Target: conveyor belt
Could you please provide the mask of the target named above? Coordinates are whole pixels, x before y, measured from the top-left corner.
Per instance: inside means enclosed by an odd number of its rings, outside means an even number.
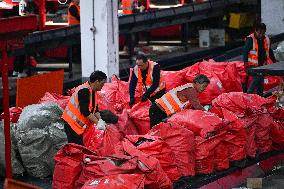
[[[259,67],[255,68],[249,69],[249,74],[252,75],[262,75],[279,76],[284,76],[284,61],[280,61],[282,62],[279,62],[272,64]]]
[[[185,5],[180,7],[170,8],[147,12],[142,14],[137,14],[127,15],[119,17],[119,30],[120,34],[131,33],[133,32],[146,31],[156,28],[164,27],[172,25],[194,22],[211,18],[223,16],[225,11],[227,7],[235,5],[240,5],[249,7],[257,4],[256,0],[247,1],[245,5],[243,5],[241,0],[210,0],[207,2],[196,4]],[[31,34],[24,39],[25,47],[24,49],[19,49],[13,52],[12,51],[12,55],[19,55],[27,53],[27,54],[46,50],[55,48],[61,45],[67,45],[76,44],[80,43],[80,27],[81,26],[77,25],[67,27],[40,32],[36,32]]]
[[[209,175],[199,175],[191,177],[183,177],[174,183],[174,189],[195,189],[206,185],[219,179],[223,177],[231,174],[239,170],[253,165],[259,162],[267,159],[274,156],[284,153],[283,151],[272,151],[270,152],[264,153],[253,159],[249,158],[238,162],[234,162],[235,166],[231,166],[230,168],[226,170],[213,173]]]

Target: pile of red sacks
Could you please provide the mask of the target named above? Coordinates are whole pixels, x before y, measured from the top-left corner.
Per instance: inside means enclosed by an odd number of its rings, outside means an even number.
[[[284,116],[283,110],[274,108],[275,98],[266,99],[253,94],[246,94],[241,92],[246,79],[243,63],[239,62],[226,62],[220,63],[210,60],[197,63],[190,67],[176,72],[172,71],[161,71],[166,81],[167,91],[173,88],[192,81],[199,74],[205,74],[210,78],[211,82],[207,89],[200,96],[202,104],[211,104],[213,107],[210,112],[206,112],[195,110],[187,110],[178,113],[169,118],[166,123],[160,123],[150,130],[148,110],[151,104],[149,101],[139,102],[142,92],[137,92],[135,97],[137,102],[133,107],[129,107],[128,82],[121,81],[116,77],[112,77],[112,82],[107,84],[98,95],[100,110],[109,109],[119,117],[118,123],[109,125],[105,131],[100,131],[93,127],[88,129],[84,135],[84,147],[68,144],[61,149],[55,157],[56,163],[52,188],[126,188],[131,183],[131,188],[172,188],[172,183],[182,176],[191,176],[199,174],[209,174],[215,171],[219,171],[229,168],[229,162],[243,159],[247,157],[254,157],[258,154],[270,151],[283,149],[284,141],[284,125],[282,121]],[[62,170],[71,170],[70,177],[65,176],[69,173],[61,174]],[[267,85],[273,87],[279,83],[275,81],[273,85]]]
[[[277,119],[273,117],[273,110],[271,104],[272,99],[266,99],[253,94],[245,94],[241,92],[223,93],[211,102],[213,107],[210,112],[204,112],[197,110],[186,110],[176,114],[169,118],[166,123],[161,123],[157,125],[146,134],[142,135],[135,134],[130,135],[125,133],[125,125],[121,125],[117,124],[108,126],[105,132],[101,133],[101,140],[95,144],[96,148],[91,144],[88,148],[72,144],[68,144],[61,149],[55,157],[56,165],[53,184],[53,188],[90,188],[94,185],[99,188],[115,188],[115,186],[125,187],[128,182],[133,181],[131,187],[138,188],[172,188],[172,182],[177,180],[182,176],[191,176],[201,174],[209,174],[215,171],[221,171],[229,168],[229,162],[239,160],[276,149],[278,150],[283,149],[284,141],[283,135],[284,125]],[[63,170],[72,170],[72,174],[68,174],[71,178],[59,174]],[[91,138],[97,138],[96,134],[88,137]],[[108,180],[107,185],[104,180]]]

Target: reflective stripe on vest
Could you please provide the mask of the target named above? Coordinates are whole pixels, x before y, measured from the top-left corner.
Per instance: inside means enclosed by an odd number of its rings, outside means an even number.
[[[247,37],[251,37],[253,41],[253,48],[249,51],[248,58],[248,65],[250,66],[254,66],[254,67],[258,66],[258,44],[257,40],[254,35],[254,33],[250,35]],[[265,36],[264,41],[264,51],[265,49],[267,59],[269,58],[269,54],[270,40],[268,36]]]
[[[134,68],[134,73],[138,80],[137,85],[137,87],[141,88],[144,92],[150,88],[152,86],[153,82],[153,70],[155,65],[157,65],[157,63],[152,61],[148,61],[148,70],[145,82],[145,85],[144,85],[141,71],[137,65]],[[150,96],[153,96],[166,87],[165,85],[165,81],[162,75],[160,75],[160,79],[158,87],[155,90]]]
[[[128,14],[132,14],[133,8],[132,9],[133,5],[133,0],[122,0],[122,8],[123,14],[128,15]]]
[[[92,95],[93,91],[88,82],[85,83],[77,87],[75,91],[71,97],[63,113],[62,117],[78,135],[81,135],[87,127],[93,125],[93,123],[86,117],[80,112],[80,109],[78,97],[78,91],[85,88],[89,89],[90,93],[90,97],[89,110],[92,114],[93,108]],[[97,96],[95,92],[95,108],[97,105]]]
[[[189,83],[182,86],[180,86],[171,90],[160,98],[155,101],[158,104],[164,109],[165,113],[169,116],[173,114],[181,111],[190,106],[191,106],[189,100],[185,102],[181,102],[177,95],[177,92],[181,91],[187,88],[192,88],[193,86],[193,84]]]
[[[80,24],[80,23],[79,19],[78,21],[76,17],[72,16],[70,12],[69,13],[69,8],[74,5],[77,9],[78,11],[79,17],[80,15],[80,6],[75,4],[72,2],[71,2],[68,9],[68,24],[71,25]]]

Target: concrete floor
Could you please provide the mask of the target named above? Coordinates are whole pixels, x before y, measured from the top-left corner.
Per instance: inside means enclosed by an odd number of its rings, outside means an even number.
[[[275,166],[273,170],[269,173],[268,174],[257,177],[255,178],[261,178],[262,180],[262,189],[283,189],[284,187],[284,159],[279,165]],[[247,183],[246,182],[235,188],[243,188],[243,189],[247,187]]]
[[[259,173],[254,173],[252,174],[256,176],[255,178],[262,178],[262,189],[283,189],[284,187],[284,159],[283,162],[274,167],[274,169],[266,175],[263,173],[257,172]],[[52,178],[39,179],[35,178],[27,177],[16,177],[18,178],[14,178],[14,179],[26,182],[27,183],[34,185],[39,186],[45,189],[51,189],[52,187]],[[247,183],[245,182],[237,186],[233,187],[233,189],[248,189],[247,187]],[[4,178],[0,179],[0,188],[3,188],[3,179]],[[205,188],[207,187],[203,187],[203,189]],[[228,188],[223,188],[226,189]]]

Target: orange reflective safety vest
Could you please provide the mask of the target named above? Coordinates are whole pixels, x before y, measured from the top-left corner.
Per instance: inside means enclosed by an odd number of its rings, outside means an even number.
[[[253,48],[249,51],[248,58],[248,66],[250,66],[257,67],[258,65],[258,44],[257,40],[253,32],[253,34],[252,34],[247,37],[251,37],[253,40]],[[268,36],[265,36],[264,41],[264,47],[266,54],[267,59],[269,59],[269,54],[270,40]]]
[[[78,21],[76,17],[72,16],[70,12],[69,11],[68,9],[68,24],[71,25],[80,24],[80,23],[79,19]],[[75,4],[72,2],[71,2],[69,6],[69,8],[74,5],[77,9],[78,11],[79,16],[80,14],[80,6]]]
[[[121,4],[122,2],[122,8],[123,14],[128,15],[133,13],[133,1],[135,0],[122,0]]]
[[[156,64],[158,63],[151,61],[148,60],[148,70],[147,77],[145,81],[145,85],[144,86],[142,75],[140,68],[136,65],[134,68],[134,73],[137,78],[138,78],[137,87],[142,89],[144,92],[150,88],[153,83],[153,69]],[[160,78],[159,85],[156,89],[150,96],[153,96],[166,87],[165,84],[165,82],[162,76],[160,74]]]
[[[190,108],[191,106],[189,100],[185,102],[180,101],[180,100],[177,95],[177,92],[181,91],[188,88],[193,88],[193,84],[192,83],[188,83],[188,84],[183,85],[175,88],[171,90],[165,94],[160,98],[155,101],[159,106],[163,108],[164,112],[169,116],[173,114],[181,111],[187,108]]]
[[[92,114],[93,112],[93,107],[92,96],[93,92],[88,82],[85,83],[79,86],[75,89],[75,91],[71,97],[63,113],[62,117],[78,135],[84,134],[83,133],[87,127],[92,126],[94,123],[91,121],[80,112],[80,109],[78,97],[78,91],[84,88],[85,88],[89,89],[90,93],[90,97],[89,110]],[[95,108],[97,105],[96,100],[97,102],[97,96],[95,92]]]

